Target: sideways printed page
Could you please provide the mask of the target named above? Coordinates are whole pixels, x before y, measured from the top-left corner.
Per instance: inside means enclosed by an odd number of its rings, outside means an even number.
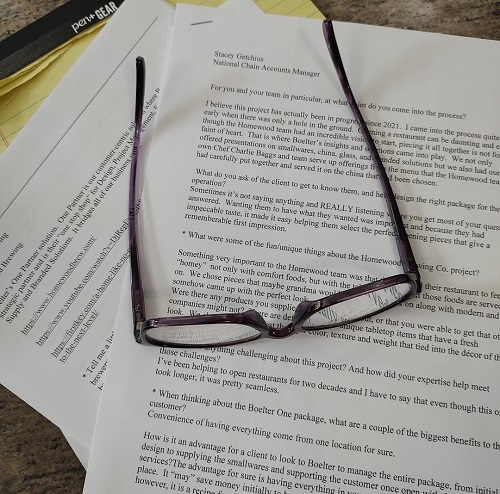
[[[173,7],[158,0],[127,0],[73,69],[2,157],[0,166],[3,176],[0,198],[0,375],[3,384],[52,421],[84,448],[90,449],[124,276],[123,266],[128,263],[128,209],[127,198],[130,156],[133,128],[135,88],[135,58],[140,54],[150,59],[144,121],[145,149],[158,102],[167,32],[173,18]]]
[[[420,295],[380,315],[336,329],[295,334],[285,339],[262,338],[250,343],[211,349],[160,348],[133,341],[131,315],[121,314],[96,430],[85,493],[118,492],[254,493],[493,492],[500,487],[499,458],[500,391],[497,376],[500,363],[499,208],[500,117],[491,102],[497,95],[499,43],[359,25],[334,24],[350,81],[391,179],[420,268],[424,290]],[[226,13],[178,6],[165,87],[153,139],[140,218],[148,318],[258,309],[270,325],[287,325],[301,299],[312,299],[401,272],[391,224],[369,154],[346,103],[323,39],[320,22],[267,16],[242,18]]]

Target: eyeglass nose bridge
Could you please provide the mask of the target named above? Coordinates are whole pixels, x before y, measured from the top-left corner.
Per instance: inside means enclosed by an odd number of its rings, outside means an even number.
[[[258,311],[252,309],[243,313],[247,321],[251,321],[254,326],[258,326],[261,331],[261,337],[281,338],[286,337],[290,335],[295,331],[294,324],[294,319],[290,323],[283,327],[274,327],[269,325]]]
[[[300,302],[295,311],[291,322],[285,326],[279,327],[268,327],[269,337],[281,338],[289,336],[301,328],[298,325],[303,318],[305,314],[313,310],[318,309],[321,305],[321,301],[310,301],[304,300]]]

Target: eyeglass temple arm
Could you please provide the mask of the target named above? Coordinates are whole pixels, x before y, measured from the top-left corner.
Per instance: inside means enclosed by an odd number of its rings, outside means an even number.
[[[145,321],[144,298],[142,279],[140,272],[137,237],[137,217],[139,213],[139,207],[140,201],[137,195],[136,179],[142,122],[142,118],[144,102],[145,84],[145,60],[141,57],[136,58],[136,91],[133,148],[131,157],[130,172],[129,199],[129,250],[131,269],[131,293],[134,328],[134,336],[139,343],[141,339],[140,335],[142,323]]]
[[[348,81],[335,36],[332,23],[329,19],[323,22],[323,33],[336,71],[340,82],[349,105],[360,127],[362,133],[369,148],[377,170],[388,207],[389,212],[396,232],[396,241],[403,268],[406,273],[416,273],[419,280],[418,269],[395,197],[384,167],[375,144],[357,104]]]

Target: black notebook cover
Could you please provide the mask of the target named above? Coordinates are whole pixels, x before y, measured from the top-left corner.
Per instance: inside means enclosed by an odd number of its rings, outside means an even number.
[[[5,78],[21,69],[93,25],[115,12],[124,0],[107,1],[103,0],[70,0],[70,1],[0,42],[0,80]]]

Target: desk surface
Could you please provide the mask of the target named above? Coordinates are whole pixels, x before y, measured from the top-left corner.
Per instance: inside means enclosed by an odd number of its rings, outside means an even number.
[[[313,0],[317,7],[327,16],[335,20],[371,24],[472,37],[500,40],[500,3],[494,0],[455,0],[451,2],[447,0],[380,0],[376,2],[365,0],[354,2],[350,0]],[[0,0],[1,11],[0,16],[0,40],[13,33],[69,0]]]
[[[0,385],[0,494],[43,493],[80,494],[83,487],[85,472],[59,430],[9,391]],[[500,40],[500,5],[498,1],[455,0],[451,2],[447,0],[381,0],[377,2],[366,0],[355,2],[351,0],[315,0],[314,2],[323,13],[332,19],[467,36]],[[66,2],[66,0],[0,0],[1,7],[0,20],[0,40]]]

